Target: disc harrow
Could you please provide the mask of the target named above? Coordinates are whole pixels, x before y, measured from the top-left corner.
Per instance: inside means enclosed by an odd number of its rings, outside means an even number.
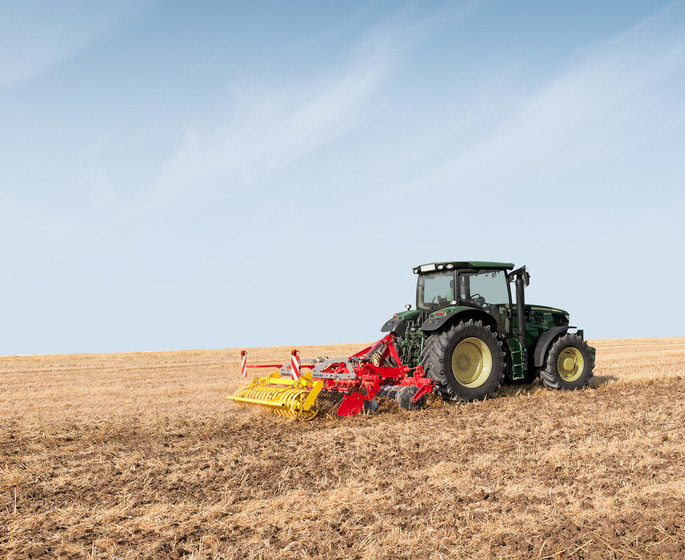
[[[320,414],[334,414],[338,416],[352,416],[360,413],[366,409],[375,410],[376,398],[388,395],[387,387],[394,387],[397,401],[405,409],[420,408],[433,388],[433,381],[426,377],[422,367],[411,368],[402,364],[395,346],[394,334],[390,334],[373,345],[348,358],[340,359],[318,359],[308,363],[299,364],[293,361],[292,365],[252,366],[246,367],[275,367],[279,369],[267,377],[255,377],[250,384],[240,387],[229,399],[242,404],[263,406],[285,417],[308,420]],[[298,372],[300,368],[308,371],[299,377]]]

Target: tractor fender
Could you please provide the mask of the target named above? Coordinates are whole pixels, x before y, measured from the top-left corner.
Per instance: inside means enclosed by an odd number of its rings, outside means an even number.
[[[390,332],[398,336],[403,336],[406,330],[407,326],[407,321],[402,318],[388,320],[381,328],[381,332]]]
[[[400,337],[404,335],[410,320],[416,321],[421,314],[420,310],[412,310],[408,309],[405,311],[394,314],[392,318],[385,322],[381,329],[381,332],[390,332]]]
[[[420,328],[424,333],[428,333],[439,330],[444,326],[460,320],[472,319],[481,321],[486,325],[490,325],[493,331],[497,331],[496,321],[489,313],[466,306],[457,306],[459,307],[445,309],[447,314],[435,317],[435,313],[430,316],[422,323]]]
[[[561,326],[557,327],[553,327],[541,334],[537,339],[534,352],[534,363],[535,367],[542,367],[544,363],[545,358],[548,348],[554,339],[568,330],[570,326]]]

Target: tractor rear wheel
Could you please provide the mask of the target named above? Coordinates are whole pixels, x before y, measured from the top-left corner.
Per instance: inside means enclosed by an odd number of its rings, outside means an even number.
[[[436,390],[443,399],[455,401],[470,401],[483,399],[493,394],[500,386],[504,377],[504,354],[501,343],[494,332],[480,321],[467,320],[456,324],[441,332],[429,336],[424,348],[422,364],[428,376],[435,381]]]
[[[547,353],[544,369],[539,372],[540,379],[545,387],[560,390],[572,390],[581,388],[588,385],[593,375],[594,357],[586,341],[576,334],[565,334],[554,341]]]

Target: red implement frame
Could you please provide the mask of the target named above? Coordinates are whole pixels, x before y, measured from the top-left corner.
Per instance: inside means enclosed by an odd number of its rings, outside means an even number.
[[[394,343],[394,334],[389,334],[373,345],[353,355],[350,359],[357,379],[325,379],[324,390],[347,392],[338,410],[338,416],[350,416],[360,413],[363,409],[364,403],[373,399],[384,385],[401,386],[417,386],[418,390],[411,399],[411,403],[416,403],[425,395],[433,391],[434,382],[426,377],[422,365],[414,369],[402,364]],[[331,373],[348,373],[349,368],[346,362],[341,362]],[[325,372],[330,372],[327,367]]]
[[[434,381],[426,377],[422,366],[413,369],[402,363],[396,349],[394,335],[390,334],[379,341],[347,359],[327,361],[325,367],[315,364],[301,363],[301,368],[311,370],[312,378],[324,380],[323,390],[329,394],[342,393],[342,399],[337,411],[338,416],[352,416],[361,413],[365,403],[374,399],[384,385],[404,387],[415,386],[419,388],[412,397],[411,402],[416,403],[425,395],[433,391]],[[284,367],[281,365],[255,366],[246,367]]]

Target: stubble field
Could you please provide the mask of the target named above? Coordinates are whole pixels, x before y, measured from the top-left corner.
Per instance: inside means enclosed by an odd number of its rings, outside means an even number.
[[[493,400],[454,406],[432,399],[424,411],[402,412],[388,401],[375,414],[340,420],[324,418],[301,424],[252,409],[240,408],[224,398],[240,384],[238,350],[14,357],[0,358],[0,559],[40,558],[347,559],[527,558],[685,558],[685,338],[590,341],[597,347],[596,374],[590,389],[571,393],[548,392],[537,384],[503,387]],[[365,345],[301,347],[302,356],[348,355]],[[289,356],[289,348],[250,349],[249,361],[282,361]]]

